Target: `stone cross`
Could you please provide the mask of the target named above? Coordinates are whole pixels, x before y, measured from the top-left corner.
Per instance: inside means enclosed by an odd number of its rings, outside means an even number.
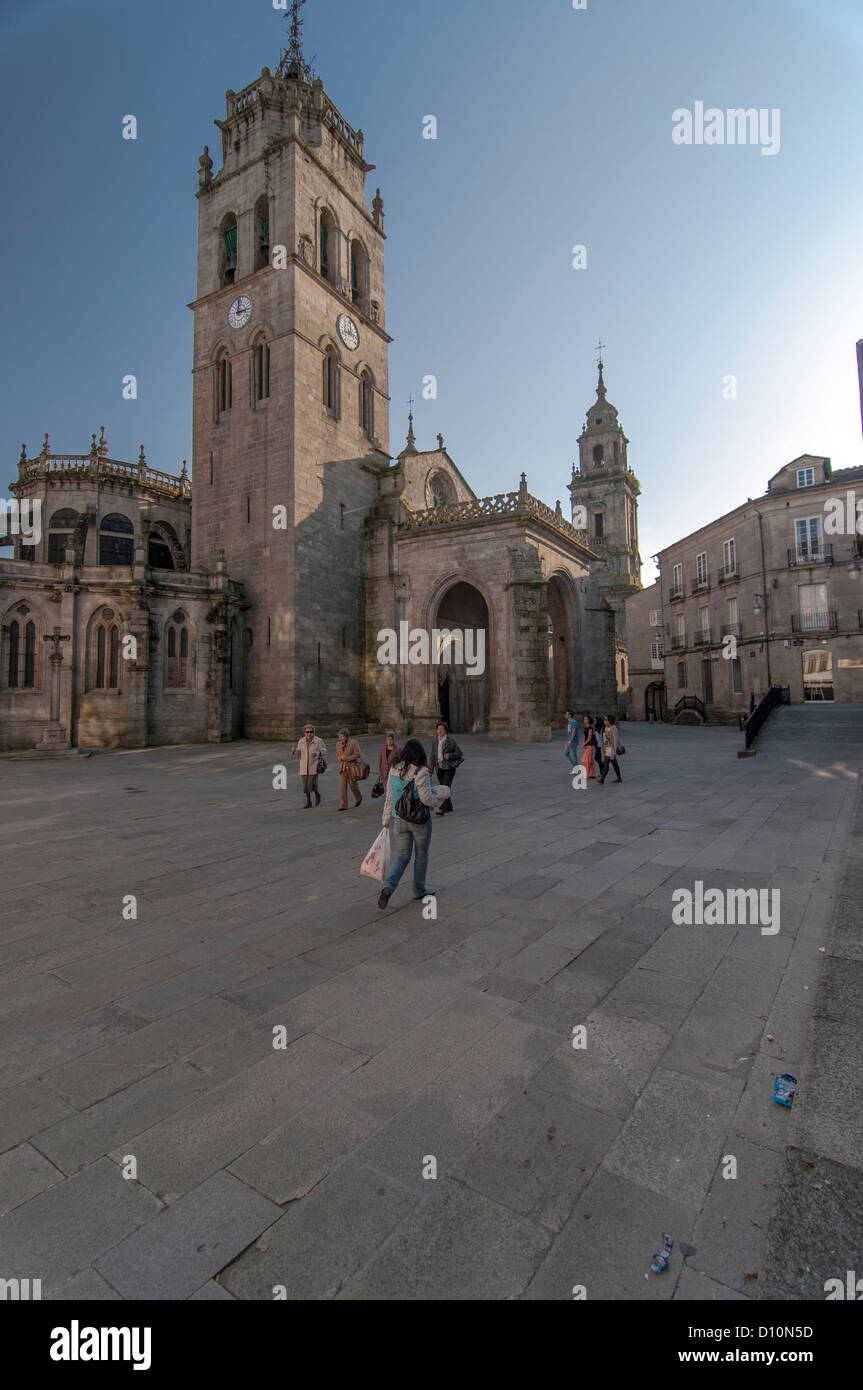
[[[52,673],[50,697],[50,721],[55,723],[59,720],[60,698],[60,668],[63,661],[62,643],[71,641],[71,637],[67,635],[62,635],[59,627],[55,626],[51,634],[43,637],[43,641],[53,643],[53,649],[49,654],[48,659],[52,669]]]

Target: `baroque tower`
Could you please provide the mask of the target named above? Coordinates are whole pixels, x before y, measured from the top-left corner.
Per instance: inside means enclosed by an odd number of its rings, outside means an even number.
[[[294,42],[274,75],[266,66],[250,87],[226,93],[227,118],[220,122],[223,167],[214,176],[207,147],[199,160],[198,295],[194,302],[193,564],[213,567],[223,551],[229,574],[244,585],[249,608],[234,628],[229,653],[232,683],[245,689],[243,732],[251,738],[294,738],[307,718],[328,726],[363,718],[364,519],[377,494],[377,477],[388,465],[388,336],[385,330],[383,203],[378,190],[370,211],[365,198],[364,136],[340,115]]]
[[[584,507],[591,548],[600,557],[591,567],[591,577],[596,581],[615,614],[618,683],[624,690],[627,684],[625,606],[627,597],[641,588],[641,560],[638,548],[637,501],[640,491],[638,480],[628,465],[627,453],[628,439],[619,423],[617,410],[607,399],[603,375],[603,364],[600,357],[596,400],[587,413],[585,426],[579,438],[579,468],[574,467],[569,488],[575,520],[577,507]]]

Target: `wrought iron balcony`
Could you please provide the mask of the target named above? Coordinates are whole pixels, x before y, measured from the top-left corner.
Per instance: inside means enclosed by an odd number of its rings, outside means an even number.
[[[690,592],[693,595],[700,593],[710,591],[710,583],[709,578],[705,576],[703,579],[695,579],[691,581]]]
[[[813,632],[838,631],[838,614],[834,611],[829,612],[819,612],[804,614],[791,614],[791,631],[796,632]]]
[[[702,628],[695,633],[694,641],[695,647],[703,646],[707,646],[711,644],[711,635],[709,629]]]
[[[789,568],[833,563],[833,549],[832,544],[815,545],[811,544],[802,544],[793,549],[789,548],[787,552],[788,559],[787,564]]]
[[[668,600],[672,602],[682,600],[685,598],[685,591],[683,586],[674,586],[670,591]]]
[[[728,635],[733,636],[736,638],[741,638],[741,626],[739,622],[725,622],[720,625],[720,634],[723,638]]]
[[[722,568],[718,573],[718,581],[719,585],[735,582],[739,579],[739,572],[736,565],[731,569]]]
[[[682,651],[686,649],[686,641],[685,636],[676,635],[671,638],[671,651]]]

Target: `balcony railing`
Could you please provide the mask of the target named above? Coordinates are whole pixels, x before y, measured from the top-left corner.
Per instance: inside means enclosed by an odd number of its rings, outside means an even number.
[[[833,563],[833,548],[831,543],[823,545],[801,545],[787,551],[788,558],[787,563],[789,568]]]
[[[673,602],[684,599],[685,595],[684,587],[681,585],[672,587],[669,594],[669,600]]]
[[[671,651],[682,651],[686,649],[686,642],[685,635],[676,635],[671,638]]]
[[[723,568],[718,573],[718,582],[720,585],[732,582],[736,582],[739,578],[739,572],[736,565],[732,568]]]
[[[696,647],[710,645],[711,639],[710,630],[702,628],[696,632],[694,642]]]
[[[697,578],[691,581],[690,592],[693,595],[703,592],[709,591],[710,587],[710,579],[706,576],[701,579]]]
[[[741,626],[739,622],[725,622],[720,625],[720,634],[723,638],[729,635],[737,638],[741,638]]]
[[[838,631],[838,616],[836,611],[830,612],[819,612],[804,614],[791,614],[791,630],[795,632]]]

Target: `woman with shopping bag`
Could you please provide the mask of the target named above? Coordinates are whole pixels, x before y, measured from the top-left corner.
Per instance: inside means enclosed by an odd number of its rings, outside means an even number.
[[[435,894],[427,888],[425,882],[432,829],[432,823],[428,808],[437,809],[450,797],[450,789],[431,782],[424,746],[415,739],[409,739],[405,745],[399,762],[395,763],[389,776],[382,821],[384,829],[389,827],[392,862],[390,870],[382,885],[378,906],[384,909],[414,854],[413,895],[417,900]]]
[[[368,777],[369,773],[368,765],[364,763],[358,743],[351,737],[348,728],[339,729],[336,752],[339,768],[340,801],[339,812],[348,809],[347,792],[349,785],[353,793],[356,807],[361,804],[362,798],[358,783]]]

